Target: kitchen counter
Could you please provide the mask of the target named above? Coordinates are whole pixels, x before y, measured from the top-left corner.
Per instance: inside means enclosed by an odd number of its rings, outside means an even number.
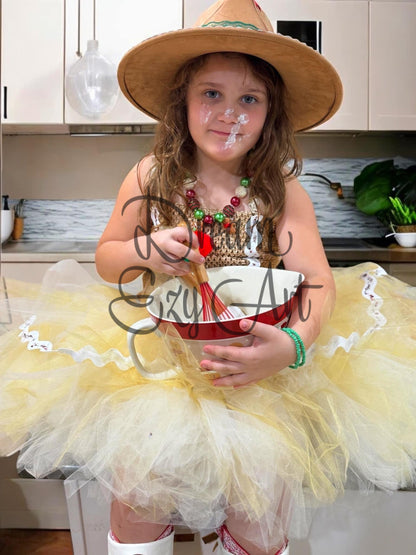
[[[335,265],[341,262],[351,263],[368,261],[392,263],[416,263],[416,248],[402,248],[394,240],[382,238],[376,239],[346,238],[323,238],[324,248],[329,261]],[[80,262],[94,262],[94,257],[97,241],[90,240],[66,240],[9,241],[2,245],[1,262],[55,262],[67,258],[72,258]]]
[[[25,241],[9,241],[2,245],[1,262],[55,262],[67,258],[71,258],[81,262],[94,262],[95,251],[98,241],[88,240],[89,241],[73,240],[50,240]]]

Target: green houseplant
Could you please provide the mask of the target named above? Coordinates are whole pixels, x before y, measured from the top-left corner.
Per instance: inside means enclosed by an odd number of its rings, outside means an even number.
[[[399,197],[389,197],[391,205],[390,212],[390,225],[393,231],[396,231],[400,233],[412,232],[416,232],[416,208],[404,204]]]
[[[405,168],[398,168],[391,159],[379,162],[375,162],[365,167],[354,180],[354,192],[357,208],[367,215],[374,216],[388,227],[397,232],[411,232],[416,231],[416,164]]]

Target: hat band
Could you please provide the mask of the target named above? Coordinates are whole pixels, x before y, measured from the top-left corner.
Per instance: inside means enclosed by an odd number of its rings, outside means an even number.
[[[201,25],[201,27],[229,27],[240,28],[249,29],[257,31],[260,31],[260,29],[252,24],[246,23],[239,21],[212,21],[214,22],[209,22],[205,24]]]

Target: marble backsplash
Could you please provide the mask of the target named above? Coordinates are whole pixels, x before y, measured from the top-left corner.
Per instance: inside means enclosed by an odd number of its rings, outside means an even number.
[[[337,159],[305,159],[300,180],[310,196],[315,208],[319,229],[322,237],[382,237],[389,231],[374,217],[367,216],[356,209],[353,190],[353,180],[366,165],[377,160],[368,158],[356,159],[337,158]],[[27,200],[24,205],[25,222],[22,240],[98,240],[111,214],[114,204],[114,199],[98,199],[96,200]],[[339,199],[336,191],[332,190],[327,183],[319,178],[303,175],[307,172],[323,175],[333,182],[341,182],[345,199]],[[405,167],[416,162],[416,161],[398,157],[394,159],[396,165]]]

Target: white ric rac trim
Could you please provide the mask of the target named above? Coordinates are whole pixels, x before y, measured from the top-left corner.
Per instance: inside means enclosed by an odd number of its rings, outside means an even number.
[[[365,281],[362,290],[362,295],[369,303],[367,310],[367,314],[373,318],[375,324],[367,329],[362,336],[364,337],[385,325],[387,320],[380,310],[383,303],[382,299],[375,291],[378,282],[377,278],[386,274],[385,270],[379,266],[375,269],[361,274],[360,278]],[[328,344],[321,348],[325,356],[332,357],[337,349],[342,348],[348,353],[354,345],[358,344],[361,337],[358,332],[353,332],[347,337],[337,335],[332,337]]]
[[[379,267],[369,272],[365,272],[360,277],[365,281],[362,291],[363,297],[367,299],[370,304],[367,310],[367,314],[372,317],[375,322],[376,323],[363,334],[365,336],[382,327],[386,324],[387,320],[380,310],[383,304],[383,301],[381,297],[374,292],[377,285],[377,277],[386,275],[385,269]]]
[[[249,238],[248,242],[244,248],[244,253],[246,256],[249,266],[260,266],[259,253],[257,249],[262,240],[262,236],[258,229],[258,224],[262,219],[262,215],[256,215],[251,216],[249,220],[246,225],[246,232]]]
[[[111,348],[101,354],[97,352],[95,348],[88,344],[77,351],[67,348],[53,349],[53,344],[49,341],[39,340],[39,332],[35,330],[29,330],[30,326],[35,322],[37,316],[33,315],[18,328],[22,330],[18,335],[23,343],[27,343],[27,350],[33,350],[37,349],[43,352],[56,352],[69,355],[75,362],[79,363],[89,359],[95,366],[102,367],[111,362],[115,363],[119,369],[124,371],[129,369],[134,365],[130,356],[124,356],[119,350]]]
[[[36,319],[36,316],[33,315],[20,326],[19,325],[19,329],[22,330],[17,337],[20,337],[22,343],[28,343],[27,348],[29,350],[34,350],[38,349],[44,352],[48,351],[52,351],[52,342],[39,340],[39,331],[30,331],[29,328]]]

